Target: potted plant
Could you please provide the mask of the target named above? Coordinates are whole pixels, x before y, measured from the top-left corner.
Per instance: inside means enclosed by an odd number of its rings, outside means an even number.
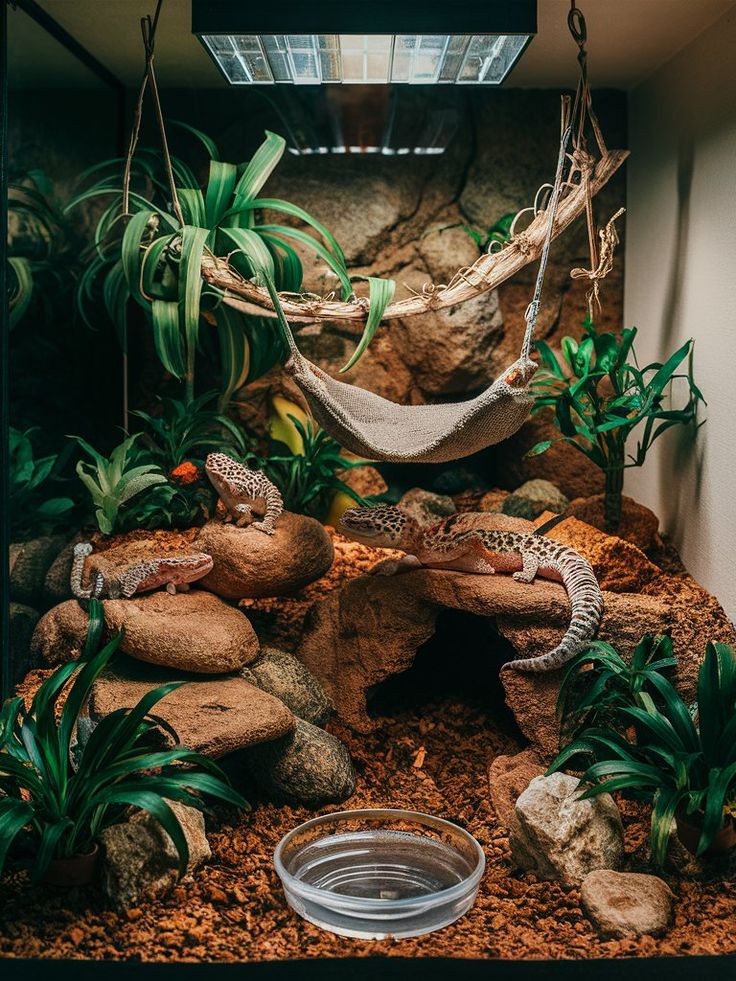
[[[32,852],[33,879],[76,886],[92,880],[97,862],[97,837],[105,827],[123,821],[129,808],[139,808],[152,814],[170,836],[178,854],[180,875],[186,870],[189,857],[185,836],[167,800],[178,801],[204,811],[204,794],[243,808],[247,803],[229,784],[221,770],[210,760],[179,745],[163,751],[151,751],[151,732],[157,725],[148,717],[155,704],[184,682],[172,682],[148,692],[133,709],[119,709],[101,720],[76,755],[73,751],[77,723],[93,685],[119,647],[121,633],[99,650],[103,626],[102,605],[92,600],[86,643],[81,660],[63,665],[41,685],[28,710],[20,697],[8,700],[0,711],[0,874],[11,847],[22,839]],[[61,695],[66,692],[66,700],[60,708]]]
[[[698,702],[691,710],[668,680],[656,670],[649,673],[647,681],[653,690],[632,691],[629,702],[616,710],[622,725],[633,724],[635,734],[623,735],[618,724],[586,727],[557,757],[547,772],[551,774],[583,756],[594,759],[580,778],[586,787],[582,799],[616,791],[626,791],[652,805],[650,842],[654,864],[662,866],[674,820],[682,843],[698,857],[732,849],[736,844],[736,823],[733,816],[736,803],[736,658],[730,645],[709,642],[698,676]]]

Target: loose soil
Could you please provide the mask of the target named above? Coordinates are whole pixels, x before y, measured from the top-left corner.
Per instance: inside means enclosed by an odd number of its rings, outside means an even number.
[[[498,823],[488,799],[487,772],[493,756],[518,752],[524,744],[505,710],[481,651],[461,678],[445,651],[462,647],[461,624],[453,621],[423,650],[411,671],[383,686],[373,705],[378,729],[368,736],[357,736],[334,721],[329,728],[348,745],[360,778],[349,807],[395,806],[429,812],[461,824],[477,838],[486,852],[487,868],[475,906],[464,918],[442,931],[420,938],[398,941],[360,941],[336,937],[303,921],[287,907],[271,859],[281,836],[314,813],[261,800],[253,788],[245,787],[254,809],[245,815],[221,810],[207,820],[213,859],[163,901],[142,904],[121,914],[107,907],[97,888],[64,890],[32,885],[25,871],[11,871],[0,880],[0,957],[123,959],[147,961],[240,961],[377,955],[552,959],[736,953],[736,869],[713,869],[696,879],[667,877],[677,898],[674,925],[664,937],[620,940],[600,938],[580,909],[579,892],[512,869],[507,829]],[[336,538],[337,562],[326,578],[293,599],[251,601],[247,611],[263,639],[293,647],[305,611],[320,595],[374,563],[376,552]],[[646,865],[647,815],[638,805],[620,800],[626,835],[627,868],[649,872]],[[46,671],[29,675],[21,690],[28,697]]]

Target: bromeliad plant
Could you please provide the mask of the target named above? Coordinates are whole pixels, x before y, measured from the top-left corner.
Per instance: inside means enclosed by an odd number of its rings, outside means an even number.
[[[303,269],[297,248],[308,248],[326,264],[338,281],[344,299],[354,292],[343,251],[327,228],[298,205],[279,199],[260,196],[263,187],[282,157],[287,141],[271,132],[247,164],[222,163],[215,142],[199,131],[179,123],[202,143],[209,155],[208,179],[203,191],[192,169],[180,158],[171,157],[171,170],[167,172],[161,155],[149,149],[138,150],[131,173],[132,187],[126,187],[120,173],[123,161],[109,161],[82,175],[82,182],[94,175],[95,183],[81,191],[67,207],[72,208],[93,197],[112,199],[100,218],[95,237],[95,251],[79,282],[78,299],[83,316],[98,291],[124,345],[130,298],[142,308],[152,329],[157,354],[166,371],[183,382],[185,402],[194,400],[197,351],[202,347],[201,327],[204,321],[217,326],[221,376],[221,410],[241,385],[262,375],[284,355],[283,341],[273,319],[245,314],[222,303],[222,293],[202,279],[202,259],[208,254],[227,258],[236,273],[293,294],[302,288]],[[393,282],[369,278],[372,310],[371,327],[374,331],[393,290]],[[264,213],[282,213],[288,220],[306,225],[315,235],[293,225],[263,220]]]
[[[555,423],[562,434],[559,438],[541,441],[531,448],[528,455],[540,454],[556,443],[570,443],[601,469],[605,476],[604,515],[607,530],[615,531],[620,523],[624,473],[626,468],[642,466],[655,439],[674,426],[697,425],[697,407],[704,399],[694,382],[691,362],[686,372],[678,374],[678,369],[692,353],[693,341],[687,341],[665,363],[654,362],[639,369],[633,347],[637,328],[625,329],[620,334],[596,331],[592,321],[586,319],[581,342],[565,336],[561,342],[562,358],[558,359],[546,342],[537,342],[543,370],[533,385],[535,395],[534,414],[553,408]],[[672,381],[680,378],[687,390],[680,408],[670,408]],[[627,442],[633,431],[643,425],[634,454],[626,455]]]
[[[91,458],[92,462],[81,461],[77,463],[76,472],[89,493],[95,510],[95,516],[100,532],[108,535],[122,529],[125,505],[130,512],[132,499],[158,486],[167,503],[176,492],[167,483],[166,478],[155,462],[141,462],[135,446],[140,434],[135,434],[127,438],[112,451],[110,457],[106,458],[80,437],[75,437],[80,446]]]
[[[674,819],[698,828],[696,855],[703,855],[726,827],[732,826],[736,808],[736,657],[730,645],[709,642],[699,673],[697,707],[694,715],[670,682],[657,671],[650,671],[646,681],[652,692],[638,686],[617,710],[619,717],[633,726],[636,735],[630,739],[612,727],[585,728],[558,756],[548,771],[552,773],[581,758],[593,759],[581,778],[586,788],[583,799],[619,790],[651,804],[651,847],[654,863],[663,865]],[[659,653],[667,653],[667,643],[658,641]]]
[[[230,786],[221,770],[210,760],[181,746],[158,752],[151,751],[151,734],[157,724],[149,717],[158,702],[184,682],[172,682],[148,692],[133,709],[117,709],[98,723],[76,759],[71,751],[77,723],[93,685],[118,649],[121,634],[100,649],[103,621],[102,606],[91,600],[88,633],[81,662],[65,664],[42,684],[27,711],[21,698],[9,699],[0,710],[0,874],[12,845],[22,837],[29,838],[34,852],[33,877],[42,879],[52,860],[91,853],[101,830],[124,819],[129,806],[149,812],[169,835],[178,853],[180,875],[185,872],[189,859],[186,839],[179,823],[167,801],[177,801],[204,811],[204,795],[244,808],[248,803]],[[59,711],[61,696],[71,683],[63,707]]]
[[[32,429],[22,432],[11,427],[9,431],[9,473],[10,493],[9,506],[12,532],[15,537],[22,538],[34,534],[52,531],[67,522],[75,503],[69,496],[50,496],[49,489],[59,467],[59,456],[55,454],[36,459],[31,439]]]

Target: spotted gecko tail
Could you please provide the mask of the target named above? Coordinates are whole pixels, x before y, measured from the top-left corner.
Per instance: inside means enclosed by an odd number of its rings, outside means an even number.
[[[563,548],[556,557],[556,566],[571,602],[571,615],[569,627],[559,644],[552,650],[542,656],[511,661],[503,665],[504,669],[515,669],[534,673],[554,671],[580,653],[594,637],[601,622],[604,606],[603,596],[592,568],[587,560],[570,548]]]

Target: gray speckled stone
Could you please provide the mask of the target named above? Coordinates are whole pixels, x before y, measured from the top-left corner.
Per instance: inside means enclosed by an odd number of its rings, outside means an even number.
[[[329,803],[339,803],[350,797],[355,790],[356,776],[349,753],[344,745],[334,736],[298,718],[294,732],[270,743],[252,747],[246,754],[248,765],[256,781],[275,799],[311,807]]]
[[[333,704],[316,678],[309,670],[295,655],[272,648],[263,648],[257,660],[242,672],[243,677],[252,684],[279,699],[298,717],[316,726],[323,727],[334,711]]]

